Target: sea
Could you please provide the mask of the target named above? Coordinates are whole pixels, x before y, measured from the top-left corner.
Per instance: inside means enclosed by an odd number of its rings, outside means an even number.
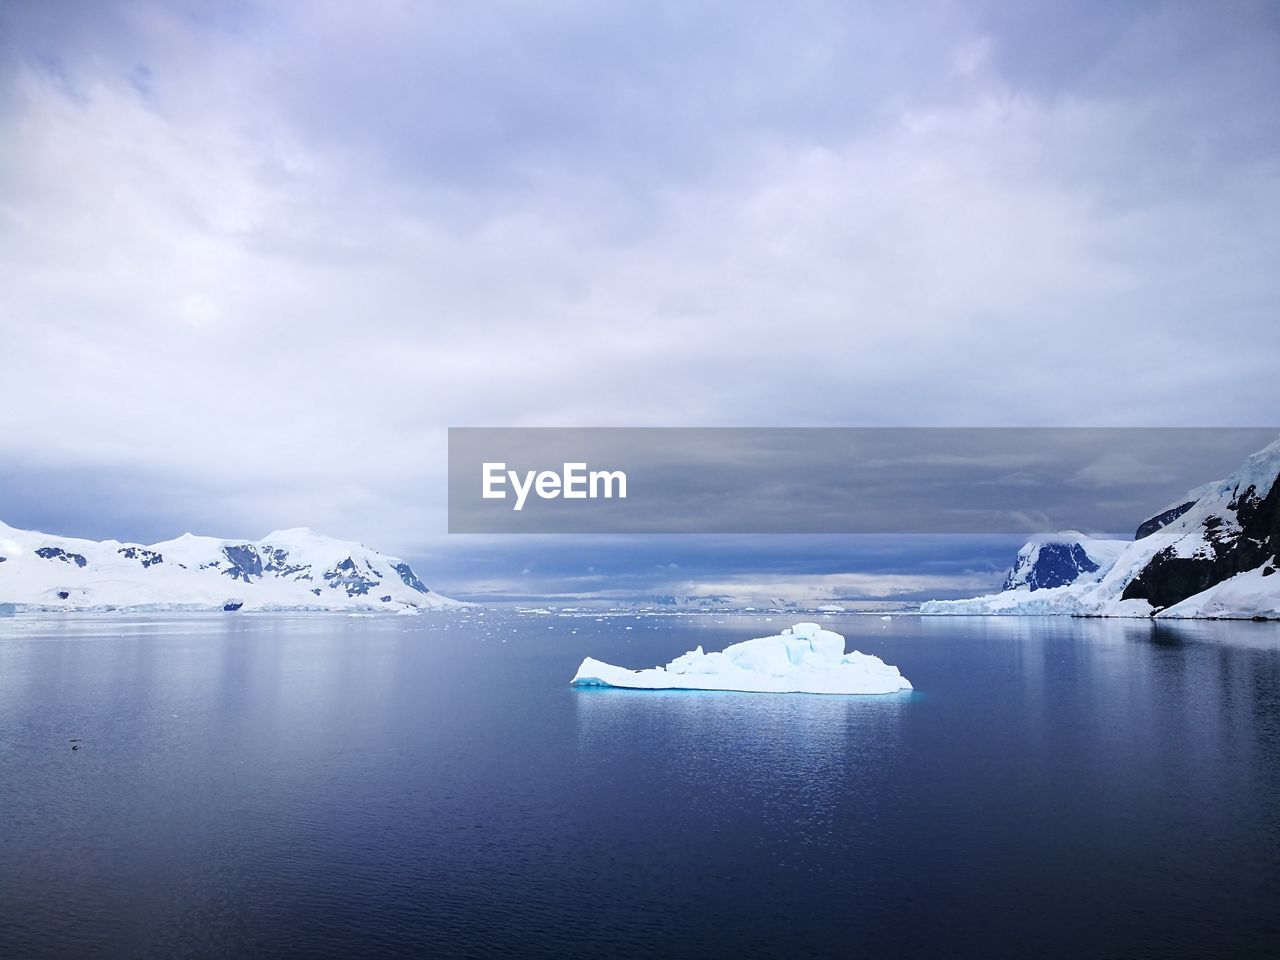
[[[0,958],[285,957],[1036,957],[1280,957],[1280,623],[833,615],[816,617],[855,648],[899,666],[915,691],[881,697],[574,689],[569,682],[584,656],[638,668],[775,632],[809,615],[472,609],[411,617],[326,614],[18,615],[0,620]]]

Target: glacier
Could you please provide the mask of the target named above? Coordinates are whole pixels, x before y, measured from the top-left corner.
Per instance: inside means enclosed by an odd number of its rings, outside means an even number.
[[[720,652],[705,652],[701,646],[662,666],[637,671],[605,663],[589,657],[584,660],[570,683],[578,687],[611,687],[642,690],[694,690],[774,693],[845,694],[886,694],[913,689],[911,684],[896,668],[877,657],[855,651],[845,654],[845,638],[814,623],[798,623],[776,635],[748,640],[730,645]]]
[[[14,528],[0,521],[0,608],[15,612],[128,611],[246,611],[327,610],[395,612],[442,609],[466,606],[430,590],[404,560],[382,554],[362,544],[328,537],[305,528],[276,531],[257,541],[187,535],[152,545],[70,538]]]

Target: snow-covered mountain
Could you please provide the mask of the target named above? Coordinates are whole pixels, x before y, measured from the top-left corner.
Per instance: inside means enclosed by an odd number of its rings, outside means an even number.
[[[1076,531],[1065,531],[1057,534],[1039,536],[1027,542],[1020,550],[1013,566],[1006,578],[1002,589],[1006,591],[1024,588],[1029,591],[1054,588],[1070,584],[1098,581],[1108,573],[1128,542],[1092,538]]]
[[[628,600],[625,605],[646,609],[653,608],[664,609],[668,608],[681,609],[728,609],[734,604],[729,597],[717,595],[711,596],[654,595]]]
[[[407,563],[359,544],[322,536],[304,528],[273,532],[260,541],[226,540],[188,534],[173,540],[149,545],[70,538],[17,529],[0,522],[0,604],[12,604],[17,611],[78,610],[374,610],[396,612],[457,606],[457,602],[428,590]]]
[[[1134,541],[1099,541],[1066,533],[1024,545],[1002,593],[965,600],[931,601],[921,605],[922,614],[988,614],[1250,619],[1280,619],[1280,578],[1277,574],[1280,529],[1280,439],[1250,457],[1226,479],[1199,486],[1140,524]],[[1044,567],[1045,542],[1056,545]],[[1051,586],[1040,577],[1061,581]],[[1102,562],[1107,554],[1114,554],[1110,564]],[[1072,564],[1078,575],[1068,580]],[[1078,562],[1082,553],[1089,562]]]

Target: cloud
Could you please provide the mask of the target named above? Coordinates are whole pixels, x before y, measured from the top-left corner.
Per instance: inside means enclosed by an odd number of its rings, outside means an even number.
[[[742,577],[709,581],[692,581],[684,584],[681,592],[693,596],[727,596],[735,598],[758,598],[775,597],[797,601],[885,599],[913,599],[982,594],[999,590],[1000,577],[988,572],[962,572],[950,575],[930,574],[886,574],[847,572],[817,574],[800,577],[772,577],[763,579]]]
[[[1005,536],[863,536],[654,535],[637,536],[462,536],[425,555],[423,569],[440,571],[429,585],[446,594],[478,600],[557,598],[564,600],[626,601],[644,598],[722,595],[742,600],[783,596],[792,599],[909,599],[969,595],[998,587],[1017,550],[1021,538]]]
[[[957,75],[964,77],[971,76],[986,64],[992,51],[993,44],[990,37],[979,37],[974,39],[961,42],[954,47],[951,52],[951,58],[952,68]]]
[[[444,529],[444,428],[450,425],[1254,424],[1280,401],[1274,375],[1277,226],[1278,24],[1267,4],[1186,5],[928,4],[860,12],[835,3],[609,7],[561,2],[499,5],[85,4],[63,15],[11,4],[0,29],[10,42],[0,60],[0,336],[6,404],[0,414],[0,497],[50,525],[69,524],[86,501],[119,521],[115,536],[149,539],[191,529],[252,533],[304,523],[408,553],[433,549]],[[100,477],[118,478],[108,500],[95,500]]]

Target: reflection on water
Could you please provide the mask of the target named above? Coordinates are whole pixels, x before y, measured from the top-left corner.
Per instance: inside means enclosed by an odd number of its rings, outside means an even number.
[[[898,723],[911,693],[866,697],[798,695],[794,696],[705,691],[632,691],[584,687],[574,695],[580,762],[596,775],[609,776],[613,765],[627,761],[638,739],[644,739],[646,755],[658,756],[662,775],[678,783],[696,803],[738,812],[757,807],[765,819],[777,818],[787,824],[786,844],[829,843],[840,807],[856,796],[869,805],[892,797],[892,787],[883,780],[887,758],[899,752]]]
[[[915,693],[856,697],[570,688],[568,681],[584,655],[635,666],[661,663],[699,644],[711,650],[779,627],[751,617],[564,618],[496,613],[448,617],[221,616],[5,618],[0,635],[0,956],[469,955],[999,956],[1263,956],[1274,952],[1280,873],[1280,624],[840,616],[824,620],[858,648],[900,666]]]

